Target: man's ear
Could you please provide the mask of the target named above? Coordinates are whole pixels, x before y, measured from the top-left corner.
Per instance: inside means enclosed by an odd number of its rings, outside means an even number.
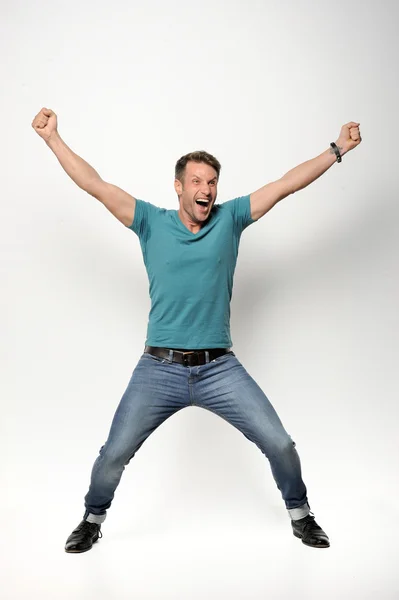
[[[175,190],[178,196],[179,196],[182,194],[183,188],[181,180],[175,179],[174,184]]]

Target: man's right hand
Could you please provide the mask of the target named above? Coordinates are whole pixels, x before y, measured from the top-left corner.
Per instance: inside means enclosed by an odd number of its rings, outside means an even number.
[[[36,115],[32,122],[32,126],[39,136],[43,138],[47,142],[53,137],[57,134],[57,117],[55,113],[51,110],[46,108],[42,108],[40,112]]]

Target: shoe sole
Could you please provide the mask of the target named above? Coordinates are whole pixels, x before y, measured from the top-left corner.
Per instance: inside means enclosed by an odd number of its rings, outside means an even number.
[[[308,543],[303,540],[301,535],[293,531],[293,535],[298,538],[301,539],[303,544],[313,548],[327,548],[331,546],[329,545],[331,544],[327,543],[324,545],[315,545],[317,546]]]

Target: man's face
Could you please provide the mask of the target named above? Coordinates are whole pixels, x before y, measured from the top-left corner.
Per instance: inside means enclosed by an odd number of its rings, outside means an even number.
[[[175,179],[175,189],[180,201],[180,211],[184,213],[184,217],[193,224],[200,225],[204,223],[209,216],[217,195],[217,174],[214,168],[204,163],[197,163],[190,160],[186,166],[185,174],[183,182]]]

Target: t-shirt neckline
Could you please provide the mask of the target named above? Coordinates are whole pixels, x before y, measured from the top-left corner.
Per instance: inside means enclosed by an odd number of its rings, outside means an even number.
[[[208,225],[211,219],[211,214],[208,218],[208,219],[205,224],[201,227],[199,231],[195,233],[189,230],[185,224],[182,221],[179,215],[178,210],[175,209],[174,212],[175,219],[180,227],[182,229],[188,234],[191,236],[195,237],[203,231]]]

